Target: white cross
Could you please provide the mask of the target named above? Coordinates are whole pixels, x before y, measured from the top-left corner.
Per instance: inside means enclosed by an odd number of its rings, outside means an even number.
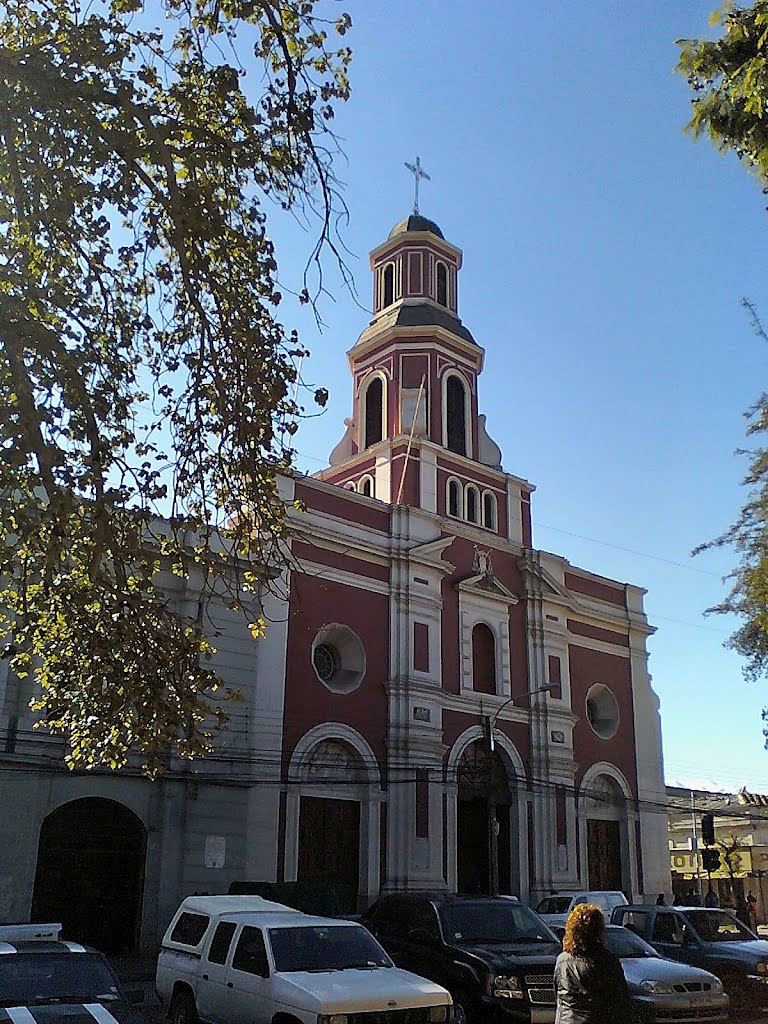
[[[430,176],[425,172],[421,166],[419,157],[417,155],[415,165],[405,162],[404,166],[414,175],[415,181],[415,197],[413,211],[415,215],[419,215],[419,183],[421,179],[431,181]]]

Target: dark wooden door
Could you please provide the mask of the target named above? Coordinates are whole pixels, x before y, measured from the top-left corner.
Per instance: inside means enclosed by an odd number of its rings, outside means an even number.
[[[620,832],[620,823],[616,821],[595,819],[587,819],[588,882],[590,888],[596,890],[623,890],[622,875]]]
[[[360,803],[356,801],[308,797],[300,798],[298,870],[297,877],[299,881],[324,883],[334,888],[345,912],[353,912],[356,908],[359,878]]]

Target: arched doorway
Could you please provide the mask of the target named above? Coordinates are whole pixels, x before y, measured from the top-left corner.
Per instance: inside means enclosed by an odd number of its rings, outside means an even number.
[[[513,892],[511,835],[512,823],[512,796],[509,777],[504,763],[498,752],[489,753],[482,741],[475,741],[468,746],[461,756],[457,769],[457,817],[456,842],[457,888],[459,893]]]
[[[617,781],[607,774],[599,774],[587,784],[585,795],[587,862],[588,887],[593,890],[632,891],[628,883],[627,828],[627,808],[626,799]]]
[[[315,795],[301,794],[299,802],[299,817],[297,881],[317,884],[317,888],[331,893],[340,912],[351,913],[356,910],[360,880],[361,803],[359,789],[367,783],[365,767],[357,750],[343,740],[329,739],[316,744],[308,758],[305,770],[305,781],[312,783]]]
[[[134,952],[138,944],[144,876],[146,830],[137,816],[119,802],[101,798],[85,798],[66,803],[49,814],[43,822],[40,834],[32,907],[32,921],[61,921],[64,937],[91,945],[105,952],[120,953]]]

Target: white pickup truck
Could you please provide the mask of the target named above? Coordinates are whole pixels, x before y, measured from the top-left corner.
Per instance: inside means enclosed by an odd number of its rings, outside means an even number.
[[[309,916],[252,895],[186,898],[173,919],[162,942],[156,974],[156,988],[174,1024],[404,1024],[452,1024],[453,1009],[449,993],[441,987],[394,966],[388,955],[364,927],[349,921]]]

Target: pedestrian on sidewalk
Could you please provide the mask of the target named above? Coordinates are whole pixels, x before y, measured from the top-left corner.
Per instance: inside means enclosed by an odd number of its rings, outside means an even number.
[[[634,1020],[633,1008],[620,961],[604,945],[605,920],[602,911],[593,904],[580,904],[572,910],[566,922],[562,953],[557,958],[554,976],[557,1006],[554,1024],[610,1024]]]

